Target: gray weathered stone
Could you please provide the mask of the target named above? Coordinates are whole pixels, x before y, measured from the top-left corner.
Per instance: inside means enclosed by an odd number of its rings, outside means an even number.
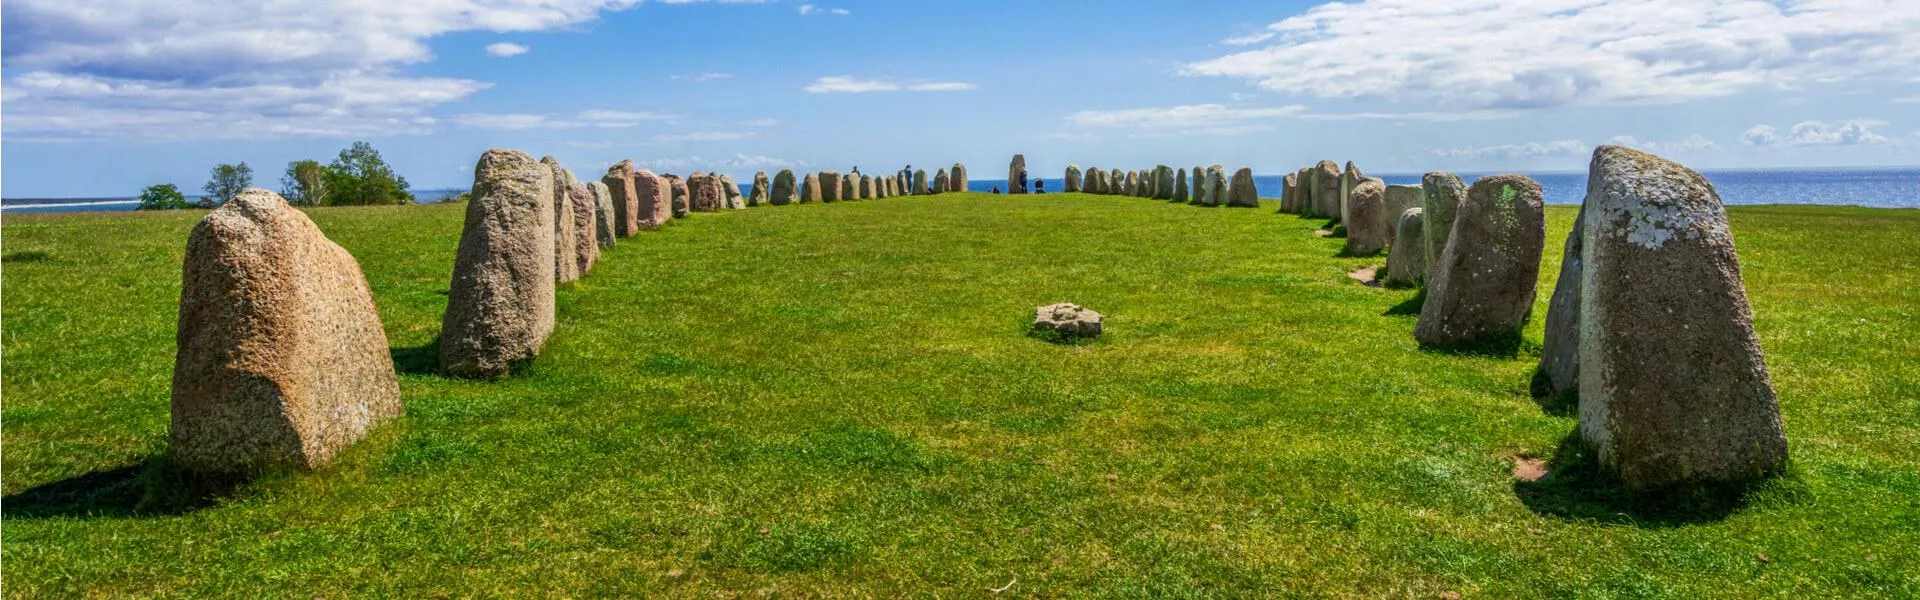
[[[1103,326],[1103,316],[1099,313],[1075,304],[1062,303],[1037,307],[1033,325],[1033,329],[1051,331],[1067,338],[1093,338],[1101,335]]]
[[[946,169],[939,169],[934,178],[932,187],[933,193],[946,193],[950,188],[950,180]]]
[[[1415,328],[1415,338],[1425,345],[1461,346],[1517,339],[1533,307],[1545,232],[1541,186],[1526,176],[1499,175],[1479,179],[1459,206],[1449,245],[1429,274],[1428,292]]]
[[[821,201],[821,186],[818,173],[807,173],[803,181],[800,191],[799,198],[799,202],[803,204],[817,202]]]
[[[841,200],[841,174],[836,171],[820,171],[819,179],[820,200],[824,202],[835,202]]]
[[[553,198],[550,205],[554,208],[554,246],[552,256],[555,266],[556,283],[564,283],[577,280],[581,274],[574,253],[576,242],[574,231],[574,207],[569,195],[574,178],[551,156],[544,156],[540,162],[551,171]]]
[[[594,192],[587,184],[575,182],[568,190],[568,199],[573,205],[573,215],[574,243],[572,255],[577,271],[582,277],[589,273],[600,255],[600,247],[596,240],[595,224],[597,219]]]
[[[1387,245],[1389,221],[1380,214],[1386,212],[1384,184],[1374,178],[1361,181],[1350,191],[1342,221],[1346,228],[1345,253],[1355,256],[1364,256],[1376,253]]]
[[[1027,194],[1027,174],[1026,163],[1023,155],[1015,154],[1010,163],[1008,182],[1009,194]]]
[[[739,186],[730,174],[721,174],[717,177],[724,193],[724,209],[737,210],[746,208],[746,204]]]
[[[629,237],[639,230],[639,205],[636,196],[632,161],[624,160],[611,166],[602,178],[602,183],[608,187],[612,197],[614,212],[613,222],[617,237]]]
[[[691,212],[691,197],[688,182],[677,174],[666,174],[662,176],[665,181],[665,185],[670,193],[670,205],[673,218],[686,218]]]
[[[927,173],[924,169],[916,169],[913,174],[913,195],[927,195],[932,194],[929,179]]]
[[[1174,190],[1175,178],[1173,169],[1165,165],[1157,165],[1153,171],[1154,178],[1153,193],[1153,198],[1164,200],[1171,200],[1174,196]]]
[[[535,359],[554,327],[555,314],[552,171],[520,151],[493,149],[484,153],[479,161],[454,268],[439,346],[439,363],[445,373],[465,377],[497,377],[505,375],[517,364]]]
[[[1334,219],[1339,219],[1343,200],[1341,196],[1341,173],[1337,165],[1331,161],[1322,160],[1312,168],[1312,214],[1316,217]]]
[[[956,163],[949,169],[949,191],[954,192],[964,192],[969,191],[969,183],[966,168],[962,163]]]
[[[1465,183],[1452,173],[1430,172],[1423,177],[1422,188],[1426,245],[1425,256],[1430,270],[1437,267],[1448,243],[1459,206],[1467,197],[1468,189]],[[1436,274],[1429,272],[1427,281],[1432,281]]]
[[[1082,191],[1081,171],[1078,166],[1070,164],[1066,167],[1063,179],[1063,192],[1078,192]]]
[[[859,199],[857,195],[857,176],[850,174],[840,176],[839,195],[839,199],[844,200],[855,200]]]
[[[757,171],[754,177],[747,203],[751,208],[770,204],[770,190],[771,182],[765,171]]]
[[[1190,198],[1187,172],[1185,168],[1181,168],[1176,171],[1175,180],[1172,186],[1173,194],[1171,200],[1175,203],[1186,203]]]
[[[1298,211],[1295,205],[1295,197],[1298,190],[1298,172],[1285,174],[1282,179],[1282,193],[1280,199],[1279,213],[1293,213]]]
[[[189,236],[182,272],[171,399],[171,457],[185,470],[210,473],[249,473],[281,466],[321,469],[376,425],[402,414],[403,408],[388,342],[364,275],[352,255],[328,239],[306,215],[269,190],[247,189],[203,218]],[[537,181],[540,165],[524,154],[520,171]],[[529,194],[542,193],[534,180]]]
[[[1396,240],[1390,247],[1387,262],[1387,271],[1386,284],[1390,286],[1416,286],[1423,282],[1427,269],[1424,258],[1423,208],[1416,206],[1404,210],[1396,224]]]
[[[777,206],[792,204],[796,199],[797,188],[795,175],[791,169],[783,169],[775,175],[770,198],[771,204]]]
[[[615,246],[618,236],[615,228],[614,203],[610,188],[603,181],[591,181],[588,185],[594,198],[596,209],[595,215],[596,219],[595,237],[598,244],[602,248]]]
[[[646,169],[641,169],[633,174],[634,196],[638,205],[637,224],[640,229],[653,229],[663,226],[675,216],[674,189],[670,181]]]
[[[1207,205],[1217,207],[1228,205],[1228,195],[1231,187],[1223,166],[1215,164],[1208,167],[1209,187],[1210,194]]]
[[[724,192],[721,187],[720,179],[715,175],[703,172],[695,172],[686,179],[689,195],[689,210],[693,212],[717,212],[724,203]]]
[[[1578,387],[1579,318],[1581,309],[1582,249],[1585,219],[1583,202],[1581,214],[1577,215],[1571,232],[1564,243],[1561,267],[1549,304],[1540,364],[1532,382],[1532,393],[1538,398],[1553,396]]]
[[[1259,208],[1258,195],[1251,169],[1243,167],[1235,172],[1232,177],[1226,201],[1228,206],[1255,208]]]
[[[1397,225],[1399,218],[1408,208],[1423,207],[1422,191],[1419,185],[1386,185],[1385,198],[1386,211],[1389,215],[1389,245],[1397,242]]]

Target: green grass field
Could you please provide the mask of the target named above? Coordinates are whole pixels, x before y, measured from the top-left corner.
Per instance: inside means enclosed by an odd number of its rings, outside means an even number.
[[[4,590],[7,597],[762,597],[1241,597],[1245,596],[1691,598],[1920,597],[1920,211],[1817,207],[1739,207],[1730,209],[1750,295],[1791,440],[1793,471],[1733,502],[1673,507],[1620,497],[1588,477],[1517,483],[1513,456],[1552,457],[1575,423],[1562,407],[1538,404],[1527,393],[1571,207],[1553,207],[1535,316],[1518,357],[1423,352],[1412,339],[1414,291],[1364,287],[1345,273],[1384,258],[1337,258],[1342,242],[1312,234],[1323,223],[1262,210],[1194,208],[1129,197],[954,195],[706,213],[619,243],[588,278],[559,291],[559,325],[539,361],[521,377],[488,383],[435,376],[434,352],[463,206],[313,209],[320,227],[361,261],[391,340],[408,413],[323,473],[270,475],[197,504],[169,500],[164,455],[181,259],[188,231],[203,213],[6,216],[4,226]],[[1081,346],[1050,345],[1023,334],[1035,305],[1076,301],[1106,314],[1107,336]]]

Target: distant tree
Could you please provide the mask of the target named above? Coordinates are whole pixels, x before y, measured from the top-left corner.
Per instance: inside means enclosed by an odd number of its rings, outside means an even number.
[[[291,203],[297,205],[319,205],[326,204],[329,169],[324,165],[313,160],[301,160],[290,162],[282,179],[282,195]]]
[[[237,165],[221,164],[212,169],[210,179],[203,188],[207,196],[202,205],[213,203],[224,204],[252,185],[252,170],[244,161]]]
[[[415,201],[405,178],[396,176],[377,151],[368,142],[354,142],[350,148],[342,150],[328,168],[325,177],[326,195],[325,202],[330,205],[410,204]]]
[[[157,184],[146,187],[140,194],[138,210],[175,210],[187,208],[191,206],[183,195],[174,184]]]

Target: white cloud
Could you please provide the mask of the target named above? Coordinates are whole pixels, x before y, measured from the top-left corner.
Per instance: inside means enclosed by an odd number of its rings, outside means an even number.
[[[769,118],[763,118],[741,122],[742,125],[750,127],[771,127],[776,126],[780,123],[777,119]]]
[[[736,171],[781,169],[785,168],[799,170],[810,168],[811,164],[804,161],[757,155],[736,153],[731,157],[711,160],[696,156],[677,158],[662,158],[635,160],[636,165],[662,173],[668,172],[685,173],[698,170],[712,171],[719,170]]]
[[[1524,109],[1570,105],[1659,103],[1728,95],[1756,88],[1787,88],[1910,77],[1920,58],[1920,12],[1907,0],[1545,0],[1517,3],[1506,0],[1366,0],[1318,5],[1303,14],[1267,26],[1272,45],[1186,65],[1183,74],[1248,79],[1269,90],[1319,98],[1362,98],[1470,109]],[[1257,43],[1258,34],[1228,40]]]
[[[1221,41],[1222,44],[1234,46],[1243,46],[1261,43],[1273,39],[1278,33],[1271,31],[1263,31],[1261,32],[1239,36],[1230,37]]]
[[[1185,129],[1220,128],[1248,121],[1297,116],[1305,112],[1305,107],[1297,105],[1259,108],[1233,108],[1218,104],[1200,104],[1158,108],[1081,111],[1068,116],[1066,120],[1071,126],[1090,127],[1179,128]]]
[[[458,115],[452,118],[453,123],[465,128],[511,130],[597,128],[624,128],[635,127],[646,121],[670,121],[680,117],[663,113],[610,110],[587,110],[569,115],[515,113],[470,113]]]
[[[1431,153],[1436,156],[1452,158],[1517,160],[1531,158],[1579,156],[1588,153],[1591,149],[1579,140],[1558,140],[1556,141],[1474,147],[1465,147],[1430,149]]]
[[[851,14],[850,10],[842,8],[831,8],[821,7],[811,4],[803,4],[798,7],[799,14],[803,16],[809,16],[819,14],[829,14],[841,16],[846,16]]]
[[[966,91],[978,88],[975,84],[960,82],[915,82],[903,83],[881,80],[865,80],[849,76],[827,76],[818,79],[804,88],[808,93],[857,93],[907,91],[923,92]]]
[[[744,139],[757,135],[752,132],[710,132],[694,132],[670,134],[659,134],[652,137],[655,142],[666,143],[697,142],[730,141]]]
[[[669,78],[676,81],[705,82],[729,79],[734,76],[728,73],[712,72],[708,73],[688,74],[673,75]]]
[[[423,134],[437,121],[422,112],[426,107],[463,98],[490,85],[470,80],[439,78],[398,78],[380,75],[344,74],[313,83],[254,83],[190,85],[182,82],[140,80],[37,71],[16,75],[7,84],[5,132],[10,139],[22,141],[87,139],[260,139],[294,137],[337,137]]]
[[[1674,141],[1642,141],[1633,136],[1623,135],[1614,137],[1609,140],[1610,144],[1630,147],[1653,153],[1684,153],[1718,149],[1718,144],[1699,134],[1694,134],[1686,138]]]
[[[1893,103],[1904,104],[1920,104],[1920,94],[1899,98],[1894,100]]]
[[[1774,127],[1765,124],[1755,125],[1744,133],[1741,139],[1744,145],[1757,147],[1778,146],[1827,146],[1883,144],[1889,142],[1888,138],[1873,131],[1873,127],[1888,125],[1883,121],[1868,119],[1856,119],[1830,123],[1819,121],[1804,121],[1791,126],[1783,136]]]
[[[829,10],[832,14],[844,16],[852,14],[850,10],[842,8],[834,8]]]
[[[487,45],[484,49],[487,54],[497,57],[511,57],[527,53],[531,49],[524,45],[505,42],[499,42]]]

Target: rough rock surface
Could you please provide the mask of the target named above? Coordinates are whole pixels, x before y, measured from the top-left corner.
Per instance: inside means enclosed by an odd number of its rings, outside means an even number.
[[[1420,185],[1387,185],[1385,189],[1385,198],[1386,212],[1388,216],[1389,244],[1395,243],[1398,237],[1397,228],[1398,219],[1408,208],[1423,207],[1422,190]]]
[[[573,205],[572,219],[574,245],[571,256],[575,262],[575,267],[579,275],[583,276],[589,273],[600,255],[600,248],[596,241],[595,226],[597,220],[594,192],[587,184],[575,183],[568,189],[568,199]]]
[[[1129,171],[1125,173],[1122,185],[1122,195],[1131,196],[1139,196],[1140,179],[1136,171]]]
[[[1344,203],[1349,199],[1353,191],[1365,178],[1352,161],[1348,161],[1345,166],[1345,170],[1342,174],[1340,180],[1340,197],[1343,203],[1338,214],[1344,218],[1346,211]]]
[[[439,364],[445,373],[465,377],[498,377],[508,374],[515,364],[535,359],[554,326],[555,312],[551,171],[521,151],[491,149],[479,159],[452,278],[439,346]]]
[[[770,179],[764,171],[757,171],[754,176],[751,189],[747,201],[747,206],[756,207],[770,204]]]
[[[879,197],[875,188],[873,176],[863,174],[860,178],[858,188],[858,196],[863,199],[876,199]]]
[[[614,204],[610,188],[603,181],[594,181],[587,183],[594,197],[596,209],[595,215],[596,219],[595,236],[599,246],[603,247],[611,247],[615,245],[618,235],[615,227]]]
[[[824,202],[835,202],[841,200],[841,174],[836,171],[820,171],[819,179],[820,200]]]
[[[649,170],[641,169],[633,175],[635,194],[639,208],[637,220],[640,229],[650,229],[662,226],[674,217],[674,190],[672,184],[667,180]]]
[[[686,179],[689,195],[689,210],[693,212],[717,212],[724,202],[724,193],[720,185],[719,178],[711,174],[703,172],[695,172]]]
[[[1213,165],[1208,167],[1209,189],[1209,197],[1207,205],[1218,207],[1227,205],[1230,185],[1224,168],[1220,165]]]
[[[945,169],[940,169],[936,174],[934,178],[932,187],[933,193],[946,193],[950,188],[950,181],[948,173]]]
[[[1368,179],[1360,182],[1351,190],[1345,206],[1346,211],[1341,218],[1346,227],[1345,250],[1348,255],[1361,256],[1373,254],[1387,246],[1389,220],[1382,215],[1385,211],[1385,185],[1378,180]]]
[[[1033,325],[1033,329],[1051,331],[1069,339],[1098,337],[1102,333],[1103,315],[1070,302],[1037,307]]]
[[[847,174],[840,177],[839,194],[839,199],[844,200],[858,200],[857,181],[857,177],[851,174]]]
[[[551,156],[544,156],[540,162],[551,171],[554,215],[553,221],[554,237],[553,260],[555,264],[556,282],[563,283],[577,280],[581,274],[574,252],[576,241],[574,231],[574,206],[570,198],[570,191],[575,179]]]
[[[794,173],[789,169],[783,169],[776,174],[773,181],[770,197],[770,204],[777,206],[792,204],[796,199],[797,187]]]
[[[1243,167],[1235,172],[1232,177],[1227,198],[1227,205],[1233,207],[1241,207],[1258,208],[1259,204],[1253,174],[1250,168]]]
[[[1424,236],[1422,223],[1424,209],[1416,206],[1403,211],[1396,223],[1396,241],[1390,247],[1387,262],[1388,271],[1385,283],[1390,286],[1416,286],[1423,282],[1427,269],[1424,259]]]
[[[1314,215],[1313,205],[1314,201],[1314,169],[1310,167],[1303,167],[1296,172],[1297,180],[1297,186],[1295,202],[1295,213],[1303,215]]]
[[[1577,215],[1571,231],[1564,243],[1561,267],[1555,287],[1549,302],[1540,362],[1530,389],[1536,398],[1545,398],[1573,389],[1578,385],[1579,320],[1581,308],[1582,263],[1584,259],[1582,249],[1585,220],[1584,203],[1581,214]]]
[[[1172,188],[1173,193],[1171,200],[1175,203],[1186,203],[1190,197],[1187,171],[1184,167],[1176,171],[1175,178]]]
[[[1422,344],[1445,347],[1488,343],[1519,336],[1533,306],[1545,233],[1541,186],[1524,175],[1498,175],[1479,179],[1469,191],[1467,201],[1461,202],[1449,244],[1428,278],[1428,292],[1415,328],[1415,336]]]
[[[799,203],[812,203],[821,201],[821,185],[817,173],[806,174],[801,187]]]
[[[1298,191],[1298,173],[1287,173],[1282,180],[1282,191],[1280,202],[1279,212],[1284,213],[1292,213],[1297,212],[1295,201],[1295,197]]]
[[[924,169],[916,169],[913,174],[913,195],[927,195],[931,194],[930,182],[927,173]]]
[[[966,192],[969,188],[968,178],[965,165],[956,162],[949,170],[949,191],[954,192]]]
[[[639,220],[640,210],[636,195],[634,175],[631,161],[624,160],[609,167],[602,179],[602,183],[607,186],[612,196],[613,206],[613,220],[616,237],[629,237],[640,229]]]
[[[1165,165],[1157,165],[1153,171],[1154,181],[1152,190],[1154,199],[1171,200],[1174,196],[1175,173],[1173,169]]]
[[[676,174],[667,174],[662,176],[666,181],[666,185],[670,192],[670,205],[673,218],[685,218],[691,213],[690,206],[691,199],[689,187],[686,180]]]
[[[322,468],[376,425],[403,413],[403,409],[389,345],[366,279],[352,255],[329,240],[305,215],[272,191],[249,188],[202,219],[189,236],[184,262],[171,401],[170,441],[174,458],[187,470],[214,473],[248,472],[279,465],[310,469]],[[526,156],[528,172],[540,166]]]
[[[1082,192],[1082,173],[1078,166],[1069,164],[1066,168],[1063,179],[1063,192]]]
[[[737,182],[728,174],[722,174],[718,177],[724,196],[723,207],[730,210],[746,209],[746,204]]]
[[[1333,219],[1339,218],[1343,200],[1341,196],[1341,174],[1336,164],[1331,161],[1322,160],[1311,169],[1312,181],[1312,216]]]
[[[1009,194],[1027,194],[1028,178],[1025,159],[1023,155],[1015,154],[1010,163],[1008,181]]]
[[[1453,173],[1431,172],[1424,175],[1422,185],[1426,247],[1425,252],[1430,271],[1438,266],[1440,258],[1449,242],[1454,221],[1460,205],[1467,197],[1468,189],[1465,183]],[[1432,280],[1435,275],[1429,271],[1428,280]]]
[[[1788,449],[1775,393],[1752,322],[1732,235],[1719,196],[1705,177],[1677,163],[1623,147],[1605,145],[1594,152],[1585,209],[1579,327],[1579,432],[1597,451],[1601,464],[1616,470],[1629,492],[1680,485],[1750,480],[1778,473],[1787,466]],[[1463,206],[1460,221],[1471,216]]]

